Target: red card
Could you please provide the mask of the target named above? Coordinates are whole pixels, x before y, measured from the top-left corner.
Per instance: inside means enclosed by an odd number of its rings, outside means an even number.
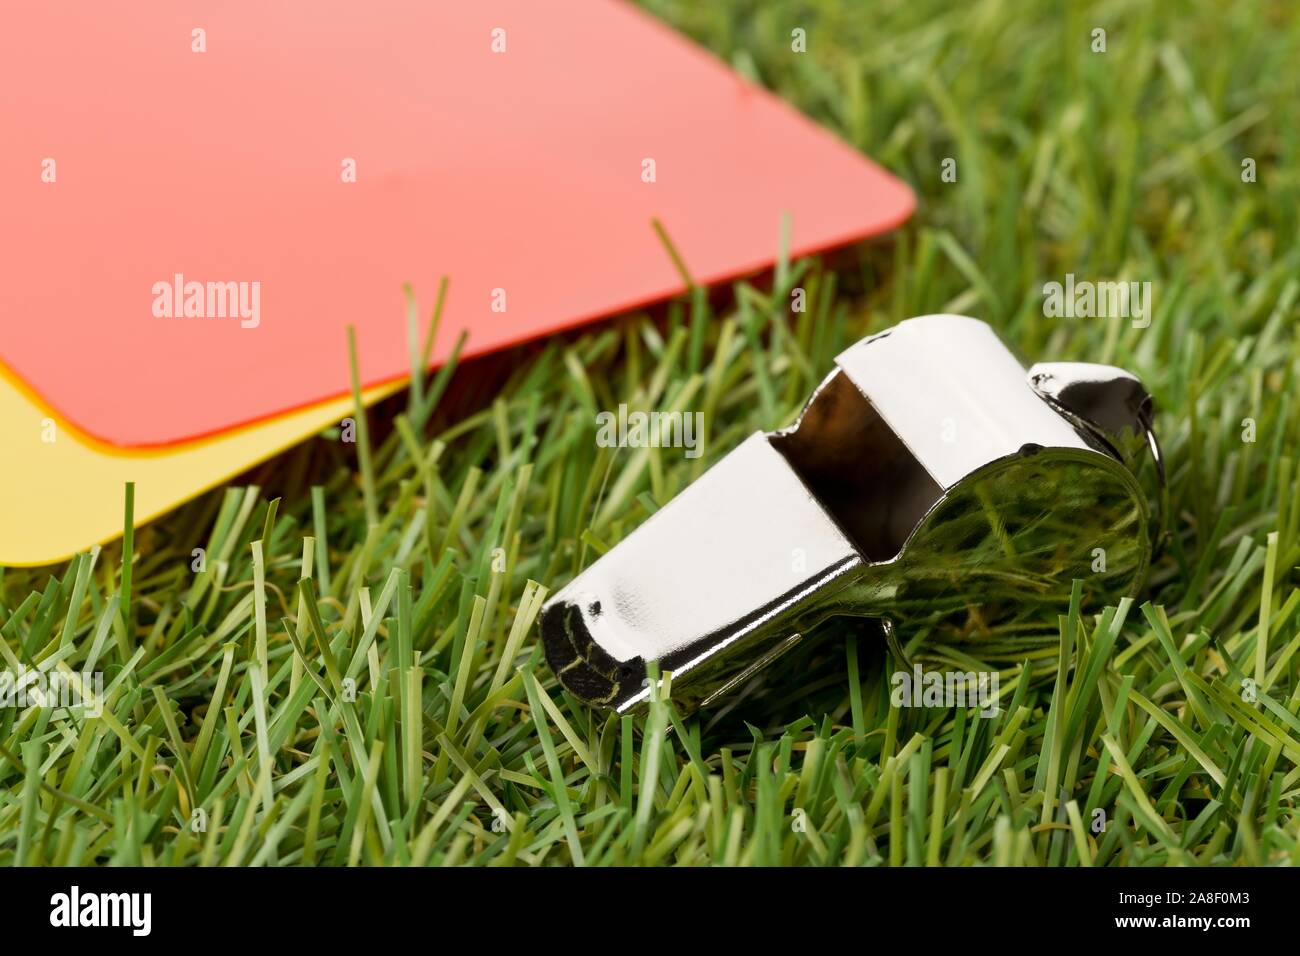
[[[346,325],[357,325],[363,385],[394,379],[409,370],[401,285],[413,283],[425,316],[441,275],[451,277],[438,360],[463,328],[470,330],[467,355],[497,349],[679,293],[683,287],[650,222],[659,218],[697,280],[712,283],[763,268],[774,261],[782,214],[791,214],[793,254],[806,254],[892,228],[909,216],[914,200],[906,186],[643,12],[615,0],[469,2],[288,0],[265,3],[133,2],[11,4],[0,16],[0,269],[0,358],[60,413],[95,437],[122,446],[161,445],[211,434],[337,395],[347,389]]]

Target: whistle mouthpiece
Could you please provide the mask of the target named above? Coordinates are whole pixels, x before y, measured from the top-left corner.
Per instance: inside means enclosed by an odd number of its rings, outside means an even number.
[[[1080,363],[1037,364],[1028,373],[984,322],[957,315],[929,315],[906,321],[844,350],[791,428],[755,433],[556,594],[541,611],[540,628],[547,661],[568,691],[589,704],[627,714],[650,698],[647,665],[672,673],[673,701],[685,711],[710,704],[742,686],[827,618],[843,615],[882,619],[905,631],[977,606],[985,622],[1031,602],[1059,611],[1078,577],[1091,604],[1133,593],[1144,579],[1152,547],[1152,511],[1164,470],[1151,426],[1152,401],[1136,377],[1118,368]]]

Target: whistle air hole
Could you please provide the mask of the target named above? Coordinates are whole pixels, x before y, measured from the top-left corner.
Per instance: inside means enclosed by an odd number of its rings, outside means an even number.
[[[915,526],[944,492],[879,413],[843,373],[834,374],[813,397],[795,428],[775,435],[770,441],[862,554],[871,562],[887,561],[897,556]]]

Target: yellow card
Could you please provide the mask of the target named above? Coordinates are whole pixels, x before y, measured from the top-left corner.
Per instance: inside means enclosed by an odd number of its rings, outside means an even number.
[[[135,481],[135,520],[137,527],[348,416],[355,407],[350,396],[330,400],[205,439],[153,449],[125,450],[97,441],[74,428],[36,398],[0,366],[0,447],[4,452],[0,475],[0,566],[36,566],[57,562],[122,534],[125,482]],[[367,406],[406,386],[399,381],[365,390],[362,397]]]

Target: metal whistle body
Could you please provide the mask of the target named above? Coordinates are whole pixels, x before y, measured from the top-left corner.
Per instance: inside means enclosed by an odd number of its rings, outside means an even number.
[[[706,705],[735,689],[832,615],[884,618],[902,629],[975,609],[983,621],[1033,601],[1061,609],[1075,577],[1083,580],[1090,602],[1114,600],[1141,587],[1151,554],[1156,484],[1164,469],[1151,427],[1152,401],[1136,377],[1113,367],[1074,363],[1037,364],[1027,373],[986,323],[954,314],[914,318],[847,348],[789,429],[754,434],[555,595],[542,610],[540,627],[547,660],[569,692],[593,705],[629,712],[648,700],[647,661],[673,673],[673,701],[687,710]]]

